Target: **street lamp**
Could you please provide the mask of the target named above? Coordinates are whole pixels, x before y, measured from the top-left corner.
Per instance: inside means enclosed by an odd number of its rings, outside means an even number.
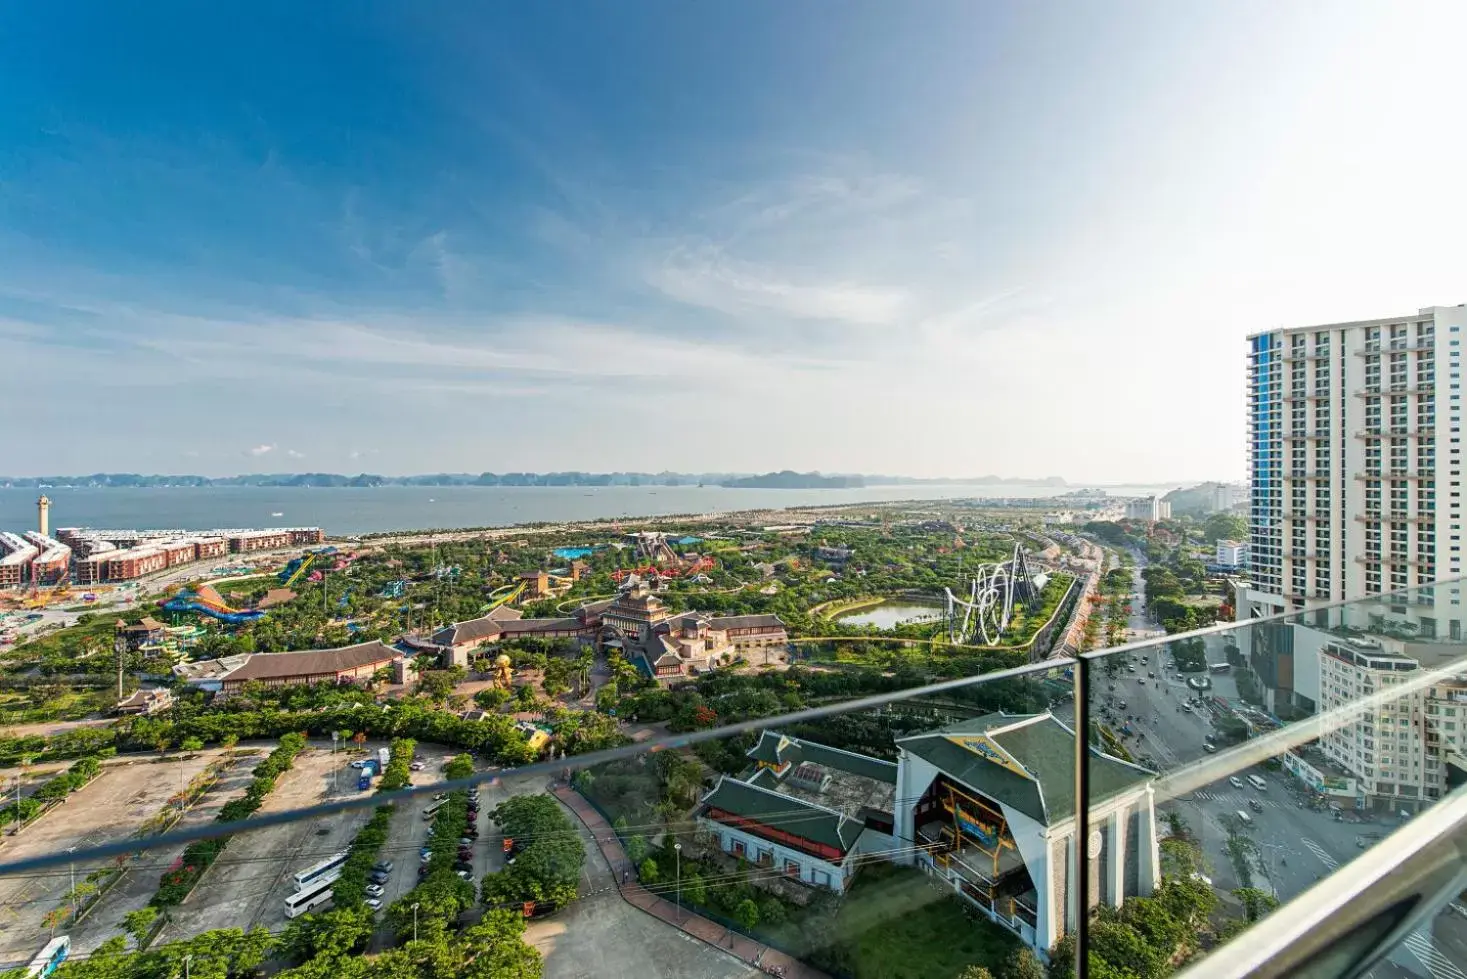
[[[73,915],[75,912],[75,907],[76,899],[75,895],[76,889],[75,882],[74,859],[69,861],[70,883],[71,888],[70,895],[70,899],[73,906]],[[74,856],[77,848],[75,845],[66,849],[68,854]]]
[[[190,967],[192,956],[187,954],[184,958],[184,979],[189,979]]]
[[[682,847],[682,843],[678,842],[674,844],[676,866],[676,898],[677,916],[679,923],[681,919],[680,886],[680,854]]]
[[[416,943],[418,936],[418,917],[419,903],[415,902],[412,906],[413,916],[413,939]]]

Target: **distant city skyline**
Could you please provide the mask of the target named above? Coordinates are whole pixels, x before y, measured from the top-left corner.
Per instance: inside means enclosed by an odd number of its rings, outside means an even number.
[[[483,8],[251,6],[249,16],[165,0],[136,10],[99,2],[16,11],[0,34],[0,358],[9,397],[0,469],[9,473],[643,471],[1063,474],[1072,484],[1231,481],[1246,473],[1246,335],[1277,327],[1397,314],[1465,301],[1457,67],[1467,7],[1362,3],[1312,5],[976,4],[819,4]]]

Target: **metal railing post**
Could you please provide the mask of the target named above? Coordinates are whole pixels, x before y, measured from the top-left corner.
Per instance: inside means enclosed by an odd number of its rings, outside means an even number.
[[[1088,701],[1090,661],[1079,655],[1073,665],[1075,738],[1075,832],[1072,843],[1075,869],[1072,891],[1076,896],[1074,929],[1075,973],[1078,979],[1086,979],[1088,972],[1087,952],[1089,937],[1089,893],[1091,888],[1089,851],[1090,827],[1090,805],[1089,754],[1090,718]]]

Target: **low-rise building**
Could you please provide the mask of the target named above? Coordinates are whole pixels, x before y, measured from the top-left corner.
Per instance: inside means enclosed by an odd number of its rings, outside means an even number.
[[[163,570],[169,566],[167,553],[159,546],[144,546],[111,552],[106,565],[106,578],[110,581],[130,580]]]
[[[40,552],[38,548],[18,535],[0,531],[0,588],[17,588],[28,580],[28,574],[31,563]]]
[[[1249,543],[1229,540],[1219,540],[1216,545],[1215,562],[1218,566],[1233,568],[1241,567],[1247,563]]]
[[[246,663],[251,654],[236,654],[224,657],[180,663],[172,667],[172,672],[176,679],[188,686],[209,692],[217,692],[222,689],[223,678]]]
[[[221,693],[226,696],[236,693],[248,683],[259,683],[266,686],[280,686],[370,681],[379,669],[394,666],[395,661],[404,659],[401,652],[379,641],[371,641],[341,648],[281,653],[251,654],[245,663],[222,677]]]
[[[22,535],[27,542],[37,548],[39,552],[32,560],[29,571],[29,580],[34,584],[40,586],[58,585],[69,580],[72,551],[69,546],[44,534],[28,531]]]
[[[130,624],[120,618],[115,624],[115,644],[128,651],[135,651],[144,646],[162,642],[166,637],[166,626],[150,616],[143,616],[139,622]]]
[[[1066,900],[1076,859],[1088,859],[1097,888],[1087,903],[1120,906],[1127,897],[1150,895],[1159,882],[1159,854],[1150,771],[1091,749],[1090,839],[1075,840],[1075,732],[1047,712],[1027,715],[990,714],[943,729],[898,739],[898,776],[894,825],[897,862],[919,866],[996,922],[1012,931],[1042,956],[1073,927],[1074,904]]]
[[[765,730],[757,744],[747,753],[753,767],[741,777],[724,776],[701,801],[697,814],[698,825],[716,839],[722,851],[805,884],[843,892],[855,874],[861,853],[894,853],[895,846],[891,832],[898,773],[896,764]]]
[[[115,713],[126,716],[151,715],[167,710],[173,705],[172,693],[167,688],[154,688],[152,689],[140,689],[117,703],[114,709]]]

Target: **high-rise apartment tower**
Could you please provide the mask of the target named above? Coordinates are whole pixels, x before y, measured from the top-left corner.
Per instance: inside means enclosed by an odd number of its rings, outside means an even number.
[[[1249,384],[1250,542],[1253,588],[1247,593],[1252,616],[1413,587],[1462,574],[1462,342],[1467,333],[1467,306],[1422,308],[1415,315],[1268,331],[1249,337]]]

